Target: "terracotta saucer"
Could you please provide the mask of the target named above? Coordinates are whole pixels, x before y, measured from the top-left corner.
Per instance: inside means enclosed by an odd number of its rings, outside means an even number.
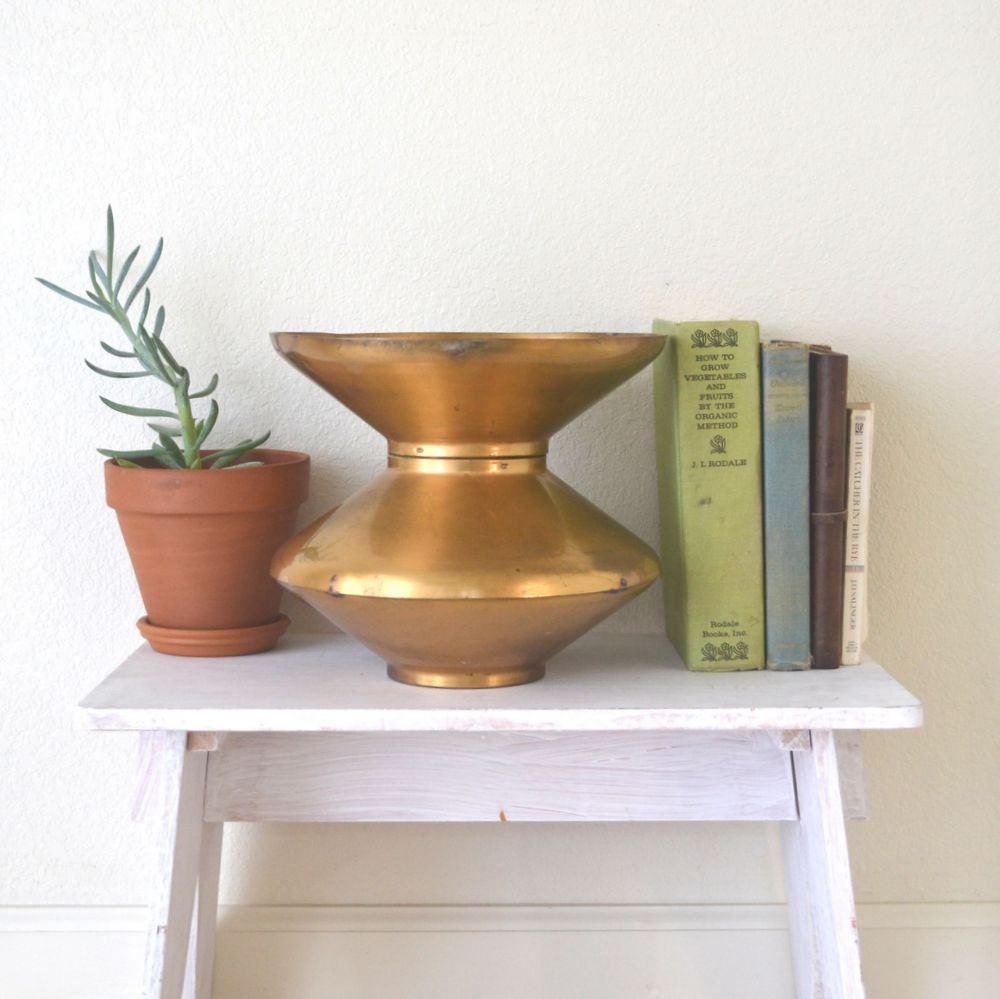
[[[257,626],[227,629],[189,629],[167,628],[151,624],[146,616],[138,619],[137,626],[140,632],[154,650],[169,655],[193,657],[218,657],[246,655],[270,650],[289,626],[290,619],[282,613],[276,620]]]

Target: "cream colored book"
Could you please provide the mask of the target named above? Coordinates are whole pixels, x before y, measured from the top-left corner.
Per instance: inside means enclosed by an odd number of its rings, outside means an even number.
[[[872,466],[872,439],[874,424],[874,410],[871,402],[848,405],[847,520],[845,555],[845,572],[842,661],[844,665],[859,664],[862,657],[862,643],[867,634],[868,549]]]

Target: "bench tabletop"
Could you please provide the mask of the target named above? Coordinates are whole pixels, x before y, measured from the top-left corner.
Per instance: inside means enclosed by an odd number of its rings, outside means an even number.
[[[244,657],[188,658],[161,655],[142,645],[79,703],[77,720],[81,727],[108,730],[221,731],[531,731],[813,729],[886,729],[918,727],[922,721],[921,703],[874,661],[830,671],[713,673],[689,672],[663,635],[591,633],[551,660],[544,680],[521,686],[483,690],[447,690],[407,686],[387,679],[384,662],[354,640],[343,634],[303,634],[288,636],[271,652]]]

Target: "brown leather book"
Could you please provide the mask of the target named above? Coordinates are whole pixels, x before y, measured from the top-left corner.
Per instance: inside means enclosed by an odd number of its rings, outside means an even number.
[[[846,509],[847,397],[848,356],[823,347],[812,347],[810,351],[810,469],[811,647],[814,668],[835,668],[841,665]]]

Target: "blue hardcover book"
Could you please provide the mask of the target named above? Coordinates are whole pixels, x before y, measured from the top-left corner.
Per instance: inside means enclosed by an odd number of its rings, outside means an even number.
[[[809,352],[806,344],[778,341],[761,343],[764,554],[765,572],[765,637],[767,669],[799,670],[811,667],[810,634],[810,605]]]

